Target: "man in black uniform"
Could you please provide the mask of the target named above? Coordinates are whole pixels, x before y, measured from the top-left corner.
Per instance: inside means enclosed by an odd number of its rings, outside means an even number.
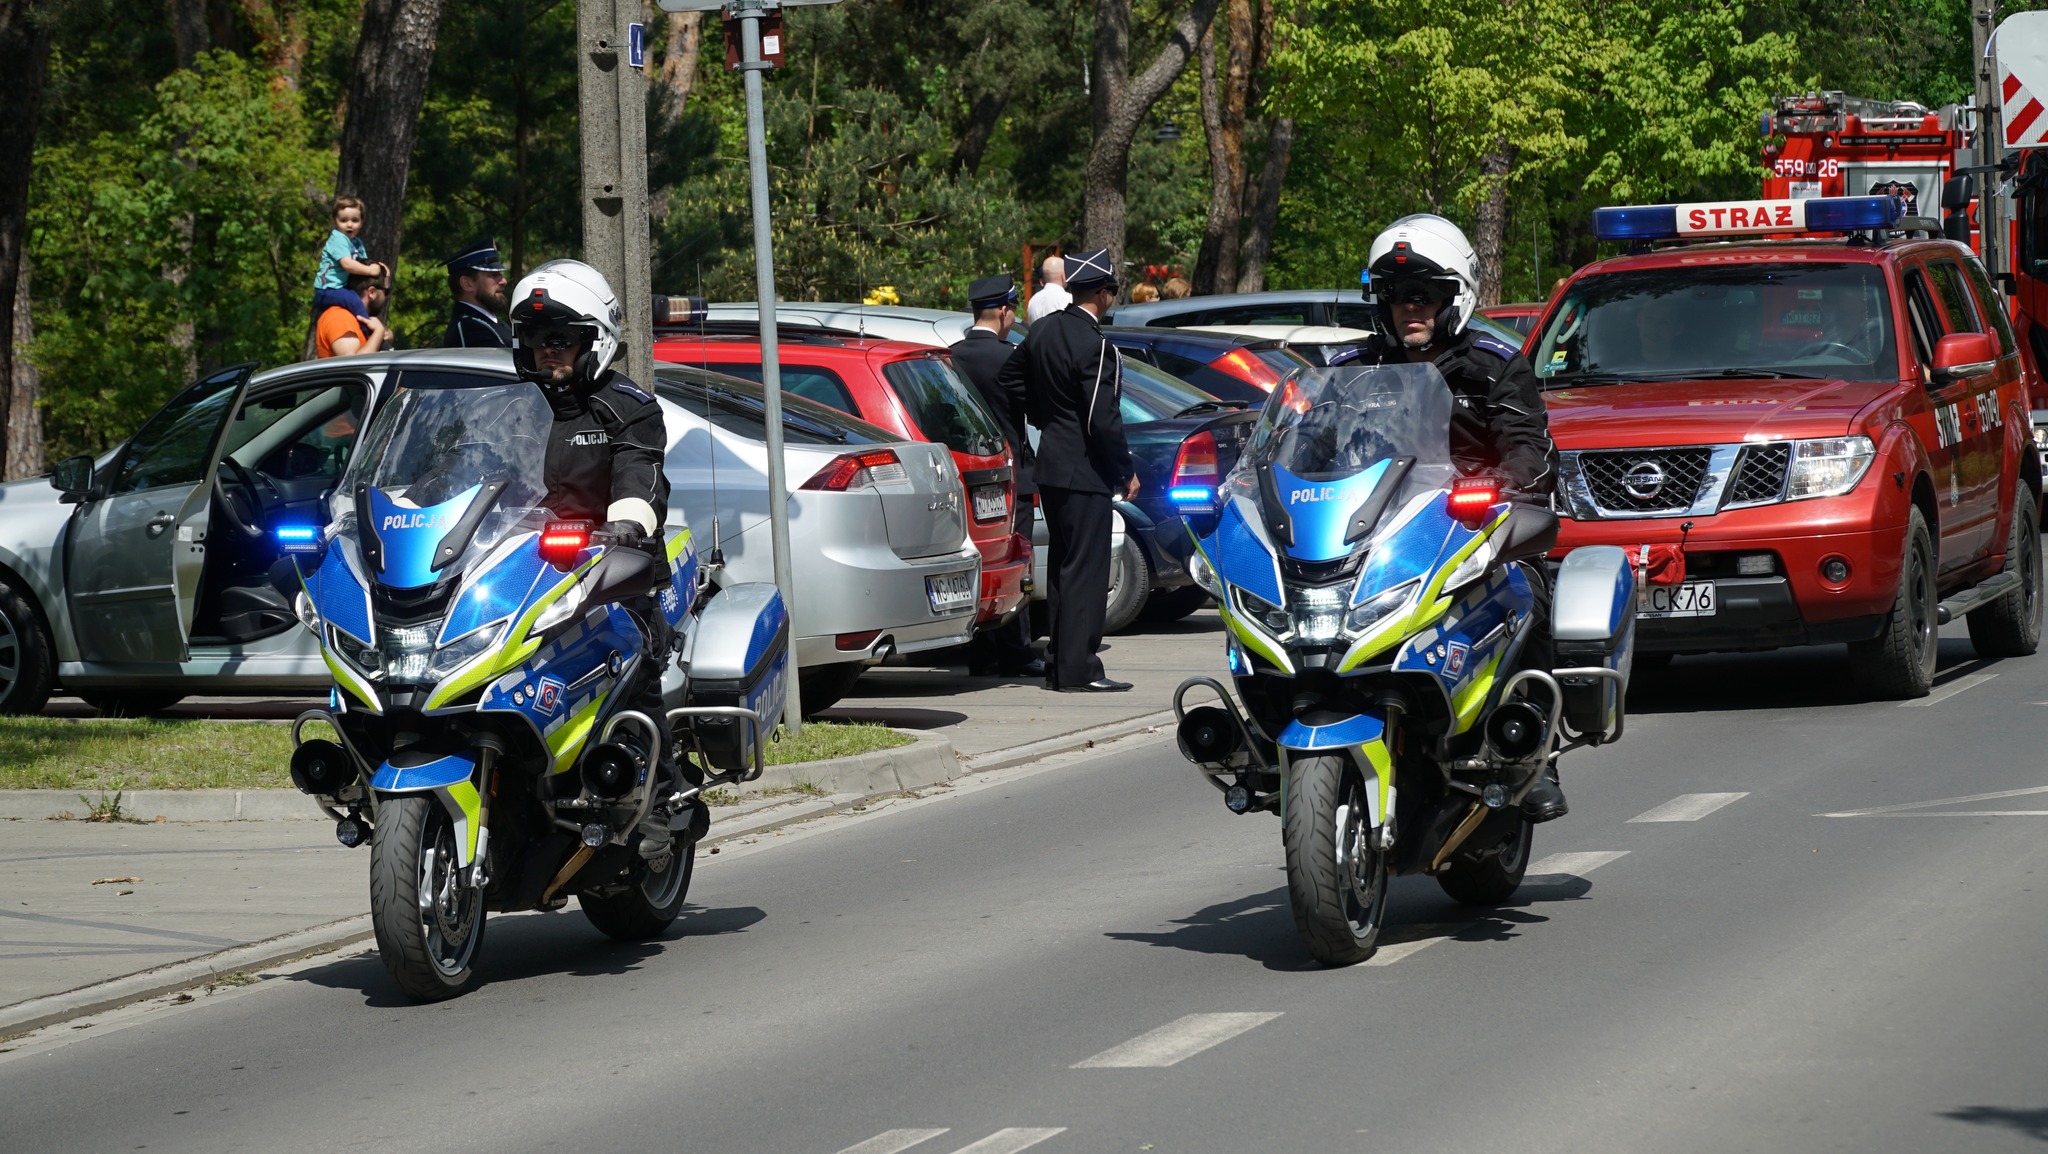
[[[1049,532],[1048,605],[1052,622],[1047,687],[1061,692],[1111,692],[1128,690],[1131,684],[1107,678],[1097,654],[1104,627],[1111,560],[1113,500],[1134,497],[1139,485],[1120,415],[1121,363],[1117,352],[1101,334],[1098,320],[1115,298],[1117,286],[1108,249],[1066,256],[1066,281],[1074,302],[1037,322],[998,375],[1004,392],[1024,392],[1031,420],[1042,432],[1033,470]]]
[[[1546,503],[1555,481],[1555,454],[1540,388],[1528,363],[1516,347],[1468,326],[1477,298],[1476,257],[1461,230],[1444,218],[1420,213],[1397,220],[1373,242],[1367,273],[1375,296],[1379,332],[1354,352],[1331,358],[1334,364],[1430,363],[1437,368],[1449,386],[1455,403],[1448,432],[1452,460],[1462,473],[1497,473],[1518,496]],[[1523,646],[1524,667],[1551,669],[1550,600],[1547,574],[1541,564],[1524,565],[1535,599],[1531,635]],[[1554,775],[1538,783],[1524,798],[1523,809],[1532,821],[1549,821],[1569,811]]]
[[[662,531],[670,488],[662,467],[667,435],[657,398],[610,367],[620,354],[620,306],[603,276],[583,262],[560,260],[545,263],[519,282],[512,322],[514,363],[521,376],[539,384],[555,416],[544,454],[545,505],[560,519],[593,521],[612,546],[648,549],[667,568]],[[659,684],[672,652],[671,630],[652,596],[621,603],[640,622],[647,656],[626,698],[628,707],[648,714],[660,730],[659,769],[674,782],[677,769]],[[686,763],[681,772],[693,784],[701,784],[701,772]]]
[[[1021,388],[1006,390],[999,377],[1015,348],[1005,339],[1014,320],[1018,295],[1012,275],[1002,274],[975,279],[968,289],[975,320],[964,338],[949,348],[957,370],[973,386],[1002,429],[1012,455],[1015,501],[1013,532],[1029,540],[1033,531],[1034,509],[1033,451],[1028,438],[1025,398]],[[976,637],[970,673],[1043,678],[1046,666],[1032,647],[1028,602],[1012,621],[983,632]]]
[[[505,274],[492,238],[483,236],[443,262],[447,266],[449,290],[454,301],[451,319],[440,342],[441,347],[508,347],[511,343],[511,328],[498,314],[505,306]]]

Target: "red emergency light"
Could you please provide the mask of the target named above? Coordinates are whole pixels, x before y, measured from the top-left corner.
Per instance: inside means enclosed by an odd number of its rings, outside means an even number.
[[[1454,479],[1451,492],[1448,497],[1448,511],[1454,519],[1469,527],[1475,527],[1484,520],[1487,513],[1501,498],[1501,486],[1498,479],[1487,476]]]
[[[543,560],[561,570],[572,568],[580,555],[589,546],[593,527],[591,521],[551,521],[546,524],[540,536],[538,550]]]

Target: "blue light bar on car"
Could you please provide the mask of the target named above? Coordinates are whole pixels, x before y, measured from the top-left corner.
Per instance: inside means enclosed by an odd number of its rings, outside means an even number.
[[[1903,213],[1903,202],[1891,197],[1868,196],[1787,200],[1759,200],[1602,208],[1594,210],[1593,228],[1598,239],[1630,241],[1753,234],[1856,231],[1896,227]]]
[[[309,553],[319,551],[321,544],[319,527],[309,525],[288,525],[278,527],[273,531],[280,548],[284,553]]]
[[[1214,503],[1214,491],[1206,486],[1175,486],[1169,490],[1169,499],[1177,506],[1192,506],[1197,505],[1207,507]]]

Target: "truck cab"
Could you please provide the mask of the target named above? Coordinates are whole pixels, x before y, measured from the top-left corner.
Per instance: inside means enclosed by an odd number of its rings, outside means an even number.
[[[2040,461],[2033,451],[2022,349],[1986,272],[1966,244],[1900,229],[1904,204],[1892,196],[1630,207],[1596,211],[1596,232],[1633,245],[1629,254],[1582,267],[1554,297],[1527,347],[1560,452],[1558,556],[1586,544],[1625,546],[1646,570],[1637,650],[1654,655],[1847,642],[1856,679],[1877,697],[1916,698],[1931,688],[1938,626],[1964,616],[1983,655],[2032,653],[2040,632]]]

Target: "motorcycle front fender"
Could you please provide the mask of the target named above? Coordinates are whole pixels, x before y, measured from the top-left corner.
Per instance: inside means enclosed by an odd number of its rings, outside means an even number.
[[[476,779],[478,762],[467,754],[448,755],[425,760],[401,754],[397,760],[408,764],[384,761],[373,775],[371,786],[379,798],[407,794],[430,793],[437,797],[457,826],[458,865],[467,868],[473,861],[477,850],[481,810],[481,798]]]
[[[1391,752],[1388,747],[1385,718],[1375,713],[1364,713],[1331,724],[1312,726],[1295,719],[1276,738],[1283,767],[1281,808],[1284,815],[1287,803],[1287,785],[1292,775],[1284,772],[1290,763],[1303,757],[1348,753],[1366,780],[1366,795],[1372,828],[1381,828],[1394,810],[1395,786]]]

